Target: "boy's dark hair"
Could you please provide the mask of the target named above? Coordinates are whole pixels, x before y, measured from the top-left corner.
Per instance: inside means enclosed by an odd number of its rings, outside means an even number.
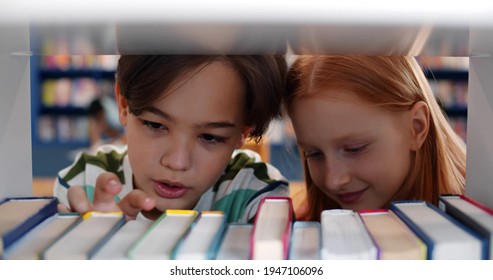
[[[271,120],[280,116],[281,101],[285,88],[285,80],[287,72],[287,65],[284,55],[207,56],[193,55],[122,55],[119,60],[117,70],[117,82],[120,88],[120,94],[127,99],[127,103],[132,114],[137,115],[141,114],[143,109],[160,98],[162,93],[181,75],[193,70],[197,70],[215,61],[225,62],[233,68],[245,82],[246,88],[246,109],[245,124],[253,127],[249,136],[259,141],[267,129]]]

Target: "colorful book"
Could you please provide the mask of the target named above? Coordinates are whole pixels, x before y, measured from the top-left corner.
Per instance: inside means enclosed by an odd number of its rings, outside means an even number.
[[[464,195],[441,195],[439,198],[440,208],[457,220],[475,231],[487,241],[488,245],[487,259],[493,259],[493,210],[478,202]]]
[[[342,260],[358,259],[371,260],[376,260],[378,256],[377,248],[362,220],[359,214],[353,210],[343,209],[332,209],[322,211],[321,216],[322,245],[321,250],[321,259]]]
[[[130,259],[155,260],[166,260],[171,259],[171,254],[178,242],[185,234],[198,214],[198,212],[194,210],[166,210],[144,233],[129,250],[128,255]]]
[[[223,233],[227,223],[225,215],[222,211],[202,211],[193,222],[184,235],[178,242],[171,254],[171,259],[182,260],[210,260],[215,258],[221,239]]]
[[[387,260],[418,260],[426,259],[426,245],[411,231],[409,227],[398,218],[391,210],[385,209],[379,209],[375,210],[364,210],[358,212],[367,228],[377,247],[378,251],[378,259]]]
[[[257,214],[254,221],[251,238],[250,258],[254,260],[282,260],[288,258],[290,237],[292,228],[293,213],[292,200],[288,197],[264,197],[260,202]]]
[[[79,260],[90,259],[97,251],[125,222],[125,215],[121,212],[88,212],[83,215],[56,240],[45,250],[41,254],[43,259],[58,260],[66,259],[69,260]]]
[[[404,222],[408,225],[411,229],[427,246],[427,259],[434,259],[450,260],[454,259],[468,259],[472,260],[485,259],[487,255],[487,245],[486,240],[480,237],[479,235],[455,220],[437,207],[426,201],[395,201],[390,204],[390,209]]]
[[[290,248],[289,259],[294,260],[320,260],[321,236],[321,227],[319,222],[300,221],[296,221],[293,225]]]
[[[2,256],[5,249],[6,249],[25,234],[49,217],[57,213],[57,208],[58,200],[53,197],[13,197],[11,198],[6,198],[0,201],[0,256]]]
[[[229,224],[226,228],[220,245],[215,259],[220,260],[248,260],[250,252],[250,237],[252,232],[253,224]]]
[[[144,233],[152,224],[155,221],[144,219],[139,219],[135,220],[129,220],[104,244],[101,247],[91,258],[97,260],[124,260],[128,259],[128,252],[131,247]]]
[[[40,259],[41,253],[75,222],[79,219],[80,215],[79,213],[59,213],[61,214],[56,214],[48,218],[26,234],[12,245],[5,253],[6,259],[17,260],[33,260]]]

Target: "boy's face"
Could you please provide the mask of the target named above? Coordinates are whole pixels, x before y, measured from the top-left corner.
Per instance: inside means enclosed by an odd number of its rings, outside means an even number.
[[[298,143],[305,153],[310,174],[315,185],[343,208],[355,210],[382,208],[396,193],[404,183],[410,169],[411,157],[411,133],[409,112],[398,113],[385,110],[362,100],[353,93],[332,95],[326,91],[318,95],[297,101],[291,112],[291,116]]]
[[[245,107],[245,85],[233,69],[221,62],[213,62],[194,75],[188,74],[177,80],[168,90],[164,98],[159,99],[138,116],[129,113],[125,100],[119,97],[120,120],[126,128],[129,158],[134,174],[134,187],[142,190],[157,201],[156,208],[161,211],[168,209],[193,209],[202,194],[212,187],[224,170],[235,148],[241,147],[249,128],[244,125]]]

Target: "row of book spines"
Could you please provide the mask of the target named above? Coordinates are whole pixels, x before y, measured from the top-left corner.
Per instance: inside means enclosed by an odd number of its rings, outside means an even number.
[[[75,259],[80,258],[92,258],[105,243],[113,237],[126,222],[122,213],[109,213],[89,212],[83,215],[79,215],[77,219],[71,224],[53,237],[52,241],[39,253],[39,257],[45,259],[71,258]],[[127,258],[139,258],[136,252],[141,245],[162,221],[172,216],[187,217],[190,222],[184,223],[181,229],[177,228],[172,229],[183,232],[172,246],[174,247],[169,253],[167,258],[176,259],[180,258],[179,253],[188,237],[193,234],[197,235],[196,229],[201,221],[206,217],[218,217],[221,221],[218,227],[214,229],[210,241],[203,241],[209,244],[206,252],[205,259],[214,259],[223,240],[228,227],[226,217],[222,211],[203,211],[199,213],[193,210],[166,210],[158,220],[152,222],[144,233],[133,241],[127,253]],[[72,238],[72,242],[79,243],[72,233],[84,226],[87,228],[87,221],[93,218],[102,218],[117,218],[117,219],[108,232],[101,236],[101,233],[96,234],[98,239],[85,254],[85,257],[73,252],[64,257],[60,250],[63,244],[68,247],[66,240]],[[1,236],[9,241],[8,237],[11,236],[19,239],[31,230],[33,226],[28,229],[24,229],[26,221],[18,221],[18,225],[12,234]],[[282,239],[285,244],[288,242],[290,233],[291,223],[292,207],[290,199],[286,198],[289,202],[289,207],[286,213],[289,217],[285,226],[284,226]],[[41,226],[41,222],[56,214],[56,203],[51,203],[50,212],[44,208],[39,211],[44,216],[35,222]],[[86,230],[86,237],[91,235],[93,232]],[[287,256],[287,245],[285,245],[284,251],[284,255]],[[48,198],[51,202],[57,202],[56,198]],[[110,223],[110,219],[106,219],[105,222]],[[211,222],[211,220],[207,220],[203,223]],[[73,212],[72,216],[78,215]],[[12,244],[15,240],[8,242]],[[104,225],[105,228],[111,225]],[[69,234],[72,237],[66,238]],[[193,237],[197,240],[197,236]]]
[[[225,225],[218,231],[216,242],[211,244],[215,244],[212,249],[213,252],[217,252],[217,248],[222,238],[225,231]],[[196,213],[188,211],[184,211],[180,210],[176,211],[171,209],[167,214],[169,215],[174,214],[191,214],[195,217],[199,217]],[[376,213],[382,212],[386,212],[388,210],[372,210],[370,211],[361,211],[361,214]],[[294,228],[301,226],[301,222],[295,222]],[[291,227],[291,222],[288,218],[287,227],[289,230]],[[190,233],[194,226],[190,226],[187,233]],[[282,238],[284,245],[287,245],[286,238]],[[285,215],[291,215],[288,213],[292,213],[292,211],[287,211]],[[286,233],[286,227],[285,225],[284,233],[284,237],[286,236],[285,231]],[[179,244],[183,244],[180,241],[176,248],[180,248]],[[212,259],[214,255],[209,255],[208,258]],[[256,242],[252,238],[251,243]],[[172,258],[177,255],[174,252]],[[314,221],[311,225],[316,224]],[[484,205],[483,208],[488,209]],[[198,218],[194,220],[198,222]],[[343,210],[335,210],[338,211],[345,211]],[[207,215],[207,212],[202,213]],[[305,226],[309,223],[304,223]],[[189,234],[185,234],[184,237],[185,237]],[[433,243],[428,242],[429,245]],[[428,258],[432,258],[429,255]],[[262,210],[261,206],[259,209]],[[411,225],[412,223],[407,222]],[[491,210],[489,212],[491,215]],[[88,217],[87,215],[83,217]],[[173,251],[176,252],[176,249]],[[294,237],[294,235],[291,236]],[[295,242],[290,242],[293,243]]]
[[[49,55],[45,56],[40,56],[40,65],[43,69],[54,70],[68,70],[91,69],[100,69],[108,71],[113,71],[116,69],[117,63],[119,56],[113,55]]]
[[[415,246],[413,259],[435,259],[434,248],[436,244],[435,240],[426,233],[422,226],[415,222],[413,218],[409,217],[400,210],[398,205],[403,205],[407,204],[416,205],[423,204],[432,211],[434,211],[447,220],[477,240],[480,248],[477,257],[481,259],[489,259],[491,256],[491,249],[489,245],[491,242],[491,230],[479,224],[472,221],[471,217],[463,213],[449,205],[447,209],[440,209],[427,202],[421,201],[398,201],[391,204],[391,209],[374,209],[355,212],[355,211],[342,209],[326,210],[322,212],[321,224],[317,222],[295,222],[295,232],[297,228],[310,227],[317,229],[319,241],[319,246],[322,251],[314,250],[313,255],[319,255],[321,259],[332,258],[338,258],[342,256],[332,255],[324,246],[322,239],[327,239],[327,234],[320,228],[326,228],[322,225],[330,219],[345,215],[350,215],[355,217],[356,223],[358,223],[363,236],[366,236],[370,249],[366,250],[365,256],[361,255],[356,258],[385,259],[389,257],[377,240],[379,235],[370,226],[369,216],[387,215],[391,215],[400,222],[412,232]],[[441,197],[441,201],[445,201],[446,197],[462,199],[483,210],[489,215],[490,224],[493,223],[492,210],[464,196],[445,195]],[[294,240],[290,243],[293,245],[296,240]],[[331,242],[337,242],[332,239]],[[387,255],[385,258],[383,252]]]
[[[91,101],[100,96],[106,95],[113,96],[114,92],[114,81],[108,80],[97,80],[87,77],[78,77],[71,79],[72,78],[47,79],[42,82],[41,87],[41,97],[40,95],[41,104],[46,107],[66,107],[85,108],[89,105]]]

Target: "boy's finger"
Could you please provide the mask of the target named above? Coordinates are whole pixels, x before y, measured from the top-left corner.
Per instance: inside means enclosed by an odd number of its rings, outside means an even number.
[[[97,179],[96,184],[94,195],[93,206],[94,210],[99,211],[120,211],[114,200],[115,196],[122,190],[122,186],[115,174],[108,172],[100,174]]]
[[[58,212],[62,213],[71,212],[71,209],[62,203],[59,203],[57,206]]]
[[[155,200],[150,197],[144,192],[140,190],[134,190],[124,197],[118,204],[118,205],[121,210],[126,215],[127,219],[135,219],[140,211],[143,210],[148,211],[153,209],[156,205]]]
[[[84,213],[92,210],[92,206],[89,201],[83,188],[79,186],[74,186],[69,188],[67,193],[67,197],[69,201],[70,209],[75,212]]]

